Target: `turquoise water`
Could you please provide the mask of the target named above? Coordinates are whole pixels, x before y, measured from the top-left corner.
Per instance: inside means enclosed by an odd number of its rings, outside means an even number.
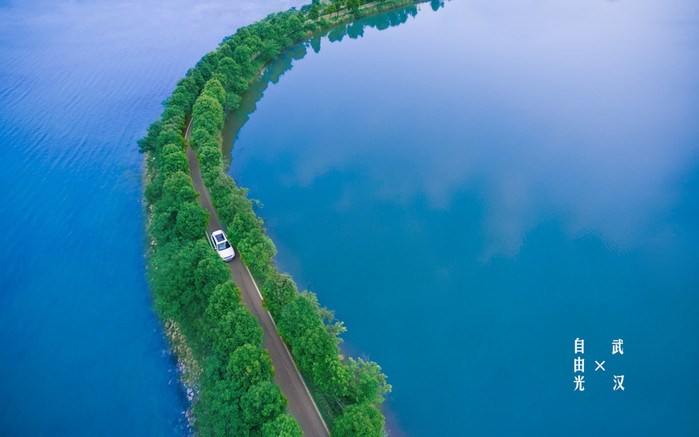
[[[151,306],[150,294],[145,278],[143,216],[141,200],[143,157],[138,154],[136,142],[162,110],[160,105],[191,66],[229,34],[271,12],[289,8],[293,2],[278,0],[206,3],[157,0],[133,3],[101,0],[88,2],[66,1],[0,1],[0,167],[2,192],[0,277],[0,435],[182,435],[187,432],[184,414],[188,404],[178,383],[175,365]]]
[[[338,43],[342,31],[312,47],[297,48],[256,88],[264,94],[236,140],[230,173],[262,203],[261,213],[279,250],[278,264],[347,323],[346,350],[381,363],[394,388],[387,402],[391,435],[699,435],[699,383],[696,377],[699,360],[699,130],[699,6],[695,1],[572,2],[452,1],[436,12],[427,5],[398,27],[388,27],[396,18],[373,20],[382,29],[353,27]],[[585,392],[574,392],[573,343],[577,337],[585,339]],[[624,340],[624,355],[610,353],[612,339]],[[613,375],[624,375],[624,391],[613,391]],[[595,372],[595,361],[604,361],[605,372]]]

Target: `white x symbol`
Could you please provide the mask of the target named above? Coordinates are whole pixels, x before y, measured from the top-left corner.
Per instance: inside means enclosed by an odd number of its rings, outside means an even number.
[[[596,365],[597,363],[597,368],[594,370],[596,371],[600,369],[600,368],[604,371],[606,371],[603,365],[606,361],[602,361],[602,363],[600,363],[595,360]]]

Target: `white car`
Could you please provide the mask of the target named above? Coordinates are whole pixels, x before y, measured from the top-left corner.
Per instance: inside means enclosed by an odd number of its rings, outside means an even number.
[[[233,259],[235,255],[234,250],[222,230],[216,230],[211,235],[211,241],[214,248],[222,259],[227,262]]]

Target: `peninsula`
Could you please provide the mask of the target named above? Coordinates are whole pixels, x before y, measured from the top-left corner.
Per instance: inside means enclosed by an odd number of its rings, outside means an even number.
[[[322,3],[316,1],[298,10],[272,14],[224,39],[217,49],[207,54],[177,85],[159,120],[152,124],[139,146],[146,155],[146,200],[151,244],[148,250],[148,272],[157,312],[163,320],[175,350],[182,363],[184,381],[191,390],[193,405],[192,422],[200,435],[327,436],[381,436],[385,419],[378,408],[391,388],[377,363],[344,357],[338,348],[345,328],[328,309],[321,307],[315,295],[306,291],[299,293],[291,277],[276,270],[273,261],[276,251],[245,192],[225,173],[221,150],[221,134],[226,114],[237,109],[249,86],[267,64],[291,46],[361,17],[412,5],[412,0],[373,1],[348,0]],[[223,228],[239,256],[226,265],[209,246],[206,233]]]

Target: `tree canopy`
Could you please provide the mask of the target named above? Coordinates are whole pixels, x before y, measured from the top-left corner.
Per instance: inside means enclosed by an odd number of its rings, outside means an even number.
[[[280,388],[275,384],[268,381],[264,381],[254,385],[241,397],[240,404],[244,419],[250,428],[259,428],[265,423],[273,420],[285,411],[288,403],[287,399],[283,395]]]
[[[336,419],[332,430],[331,437],[381,437],[385,421],[382,415],[374,406],[366,404],[354,404],[345,408],[342,415]]]

